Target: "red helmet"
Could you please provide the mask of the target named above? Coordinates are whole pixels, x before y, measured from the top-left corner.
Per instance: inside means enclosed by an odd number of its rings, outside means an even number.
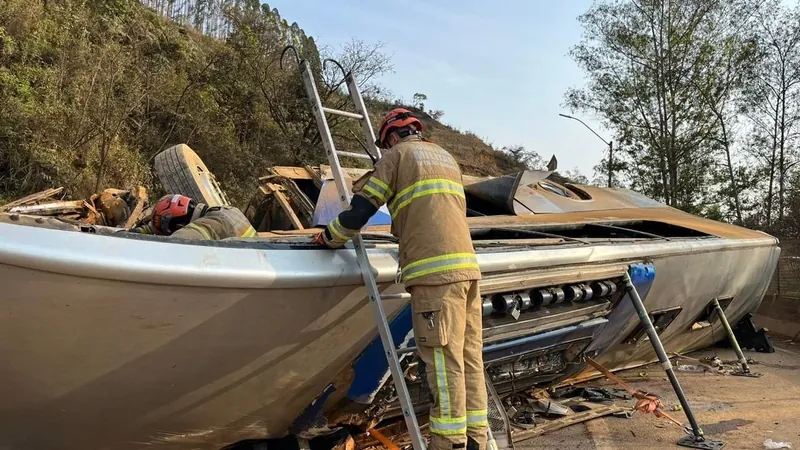
[[[176,231],[181,227],[186,225],[190,222],[195,209],[197,205],[195,201],[188,197],[176,194],[170,194],[162,197],[153,208],[151,221],[154,232],[160,235],[170,235]]]
[[[403,108],[395,108],[387,114],[387,115],[381,122],[378,133],[378,138],[375,144],[380,148],[386,149],[387,147],[386,139],[392,130],[405,127],[413,124],[418,132],[423,132],[423,126],[420,120],[414,116],[412,112]]]

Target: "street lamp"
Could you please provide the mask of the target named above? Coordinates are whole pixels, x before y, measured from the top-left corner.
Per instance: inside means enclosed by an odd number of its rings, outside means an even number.
[[[612,187],[613,164],[613,141],[607,141],[585,123],[581,120],[575,117],[563,114],[559,114],[559,116],[569,119],[575,120],[579,122],[588,129],[603,142],[607,145],[609,150],[608,173],[608,187]]]

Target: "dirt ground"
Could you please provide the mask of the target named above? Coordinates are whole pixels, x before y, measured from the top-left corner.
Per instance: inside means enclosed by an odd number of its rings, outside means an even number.
[[[697,372],[676,372],[701,427],[709,438],[724,440],[726,449],[764,449],[764,441],[768,439],[791,442],[794,449],[800,448],[800,344],[790,344],[774,336],[776,352],[771,354],[744,352],[758,363],[751,366],[753,372],[761,373],[762,377],[757,379]],[[677,426],[664,419],[637,413],[630,419],[606,417],[579,424],[516,444],[517,450],[542,449],[567,449],[588,450],[684,448],[675,444],[684,434]],[[658,394],[668,408],[679,403],[663,371],[658,364],[646,367],[617,373],[635,388]],[[731,349],[709,349],[688,355],[697,358],[712,356],[716,352],[724,362],[736,359]],[[669,413],[683,423],[688,423],[681,411]],[[596,380],[589,385],[610,385],[607,381]]]

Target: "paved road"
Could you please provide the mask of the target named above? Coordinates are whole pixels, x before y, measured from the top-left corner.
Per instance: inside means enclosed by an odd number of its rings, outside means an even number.
[[[775,342],[777,351],[771,354],[746,352],[747,356],[761,363],[751,367],[764,375],[758,379],[703,373],[678,372],[678,376],[699,421],[707,436],[726,441],[725,449],[764,449],[763,442],[770,438],[776,441],[789,441],[795,449],[800,448],[800,344],[793,345],[780,342]],[[674,444],[682,437],[682,431],[665,420],[656,418],[651,415],[636,414],[632,419],[602,418],[569,427],[516,445],[517,450],[544,449],[591,450],[683,448]],[[678,405],[677,400],[665,375],[658,365],[618,373],[636,388],[659,394],[667,406]],[[720,349],[716,352],[723,361],[735,360],[735,356],[730,349]],[[714,350],[706,350],[690,355],[697,358],[714,355]],[[684,422],[685,416],[676,411],[673,416]],[[646,373],[645,377],[639,376],[640,372]]]

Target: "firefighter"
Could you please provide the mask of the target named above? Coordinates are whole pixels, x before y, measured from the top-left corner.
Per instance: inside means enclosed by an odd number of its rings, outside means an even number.
[[[256,232],[247,219],[237,208],[229,206],[210,207],[202,203],[198,203],[188,197],[177,194],[170,194],[164,196],[154,205],[150,221],[145,225],[129,230],[136,233],[162,235],[185,239],[208,240],[219,240],[235,237],[256,237]]]
[[[400,276],[411,296],[414,335],[434,399],[430,412],[431,450],[446,450],[463,448],[485,450],[487,442],[487,402],[482,353],[482,315],[478,281],[481,277],[466,218],[466,204],[460,169],[456,161],[446,150],[422,138],[423,125],[409,110],[398,108],[391,111],[381,122],[376,145],[386,150],[372,171],[354,183],[354,194],[349,207],[330,223],[314,240],[330,248],[340,248],[360,230],[383,204],[387,204],[392,217],[391,232],[399,238]]]

